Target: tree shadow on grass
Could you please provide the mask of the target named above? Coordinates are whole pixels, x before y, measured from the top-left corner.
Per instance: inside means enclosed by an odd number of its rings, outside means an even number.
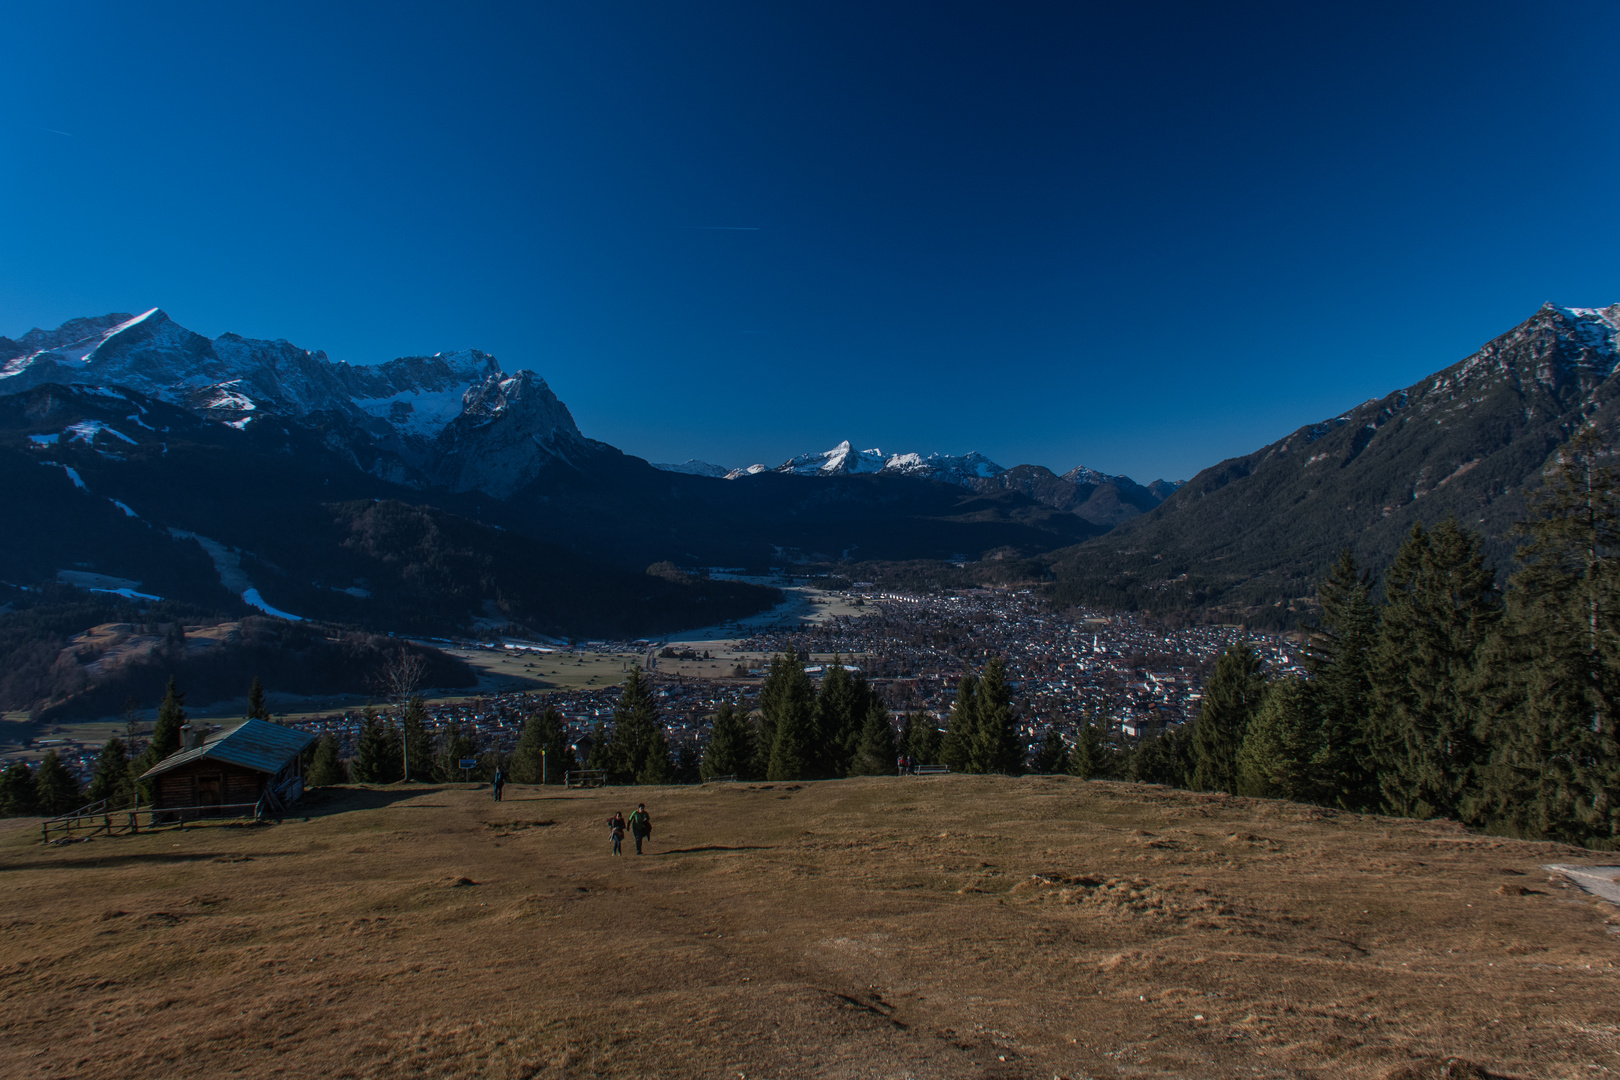
[[[418,786],[407,787],[352,788],[346,787],[313,789],[289,811],[288,817],[320,818],[346,812],[379,809],[421,796],[436,795],[445,789],[440,786]],[[433,803],[417,803],[413,808],[444,808],[449,804]]]
[[[238,862],[304,854],[299,851],[254,852],[245,860],[238,851],[205,851],[110,854],[100,857],[86,857],[66,859],[45,858],[27,861],[7,861],[1,864],[7,870],[68,868],[79,869],[90,869],[140,865],[160,865],[202,862]],[[103,841],[125,839],[120,836],[97,838]]]
[[[773,850],[775,845],[734,846],[708,845],[681,849],[674,849],[648,853],[655,855],[669,855],[714,852],[731,852],[765,850]]]

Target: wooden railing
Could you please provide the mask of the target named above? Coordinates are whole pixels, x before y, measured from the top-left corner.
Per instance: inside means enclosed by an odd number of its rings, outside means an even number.
[[[571,788],[602,787],[607,785],[607,775],[605,769],[585,769],[583,770],[570,770],[565,772],[565,788]]]
[[[156,808],[139,806],[138,800],[128,807],[109,805],[110,800],[101,800],[71,813],[41,821],[43,844],[60,843],[95,835],[124,835],[173,826],[183,829],[188,821],[251,818],[257,820],[266,817],[269,809],[261,799],[257,802],[187,807]]]

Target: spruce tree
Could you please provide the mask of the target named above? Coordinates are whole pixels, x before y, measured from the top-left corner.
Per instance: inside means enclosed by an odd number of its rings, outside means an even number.
[[[1036,774],[1048,775],[1066,772],[1068,764],[1068,748],[1056,726],[1048,729],[1030,764],[1030,771]]]
[[[1383,804],[1389,812],[1410,816],[1457,816],[1477,801],[1478,782],[1486,751],[1476,731],[1477,705],[1475,666],[1480,647],[1495,628],[1501,611],[1493,575],[1480,550],[1480,540],[1449,517],[1428,533],[1417,523],[1401,547],[1386,579],[1386,599],[1372,659],[1374,714],[1372,734]]]
[[[814,774],[822,779],[847,774],[858,746],[871,696],[870,689],[864,677],[858,674],[852,677],[844,668],[842,659],[836,652],[827,668],[816,697],[814,712],[816,728],[814,746]]]
[[[1191,787],[1196,764],[1192,732],[1195,724],[1182,724],[1140,741],[1129,760],[1128,774],[1133,781],[1166,785],[1179,788]]]
[[[247,715],[248,719],[271,720],[271,715],[268,707],[266,694],[260,679],[255,675],[248,694],[248,702]]]
[[[1075,745],[1068,755],[1067,771],[1072,775],[1086,779],[1109,777],[1112,773],[1111,753],[1102,726],[1093,712],[1088,711],[1077,728]]]
[[[1377,809],[1380,797],[1371,741],[1372,707],[1371,656],[1377,633],[1377,611],[1371,600],[1371,576],[1360,573],[1348,548],[1344,550],[1317,591],[1322,614],[1309,639],[1303,660],[1311,678],[1307,704],[1319,717],[1320,742],[1316,771],[1322,800],[1348,810],[1365,811]]]
[[[889,712],[882,701],[873,696],[869,702],[853,762],[849,771],[851,775],[887,776],[896,774],[896,759],[895,736]]]
[[[347,782],[348,778],[347,770],[341,757],[338,739],[331,732],[327,732],[319,739],[306,771],[305,781],[306,785],[313,788],[330,786]]]
[[[427,780],[433,778],[435,770],[432,761],[434,739],[427,726],[430,718],[425,703],[420,695],[412,695],[406,702],[403,714],[401,728],[403,742],[401,772],[408,761],[410,773],[406,780]]]
[[[674,771],[666,736],[658,716],[650,681],[637,666],[633,665],[624,685],[615,713],[606,759],[610,782],[630,784],[661,784],[670,782]]]
[[[815,742],[817,736],[814,691],[797,653],[791,649],[773,659],[770,671],[761,689],[762,735],[769,734],[770,745],[766,760],[765,778],[772,781],[797,780],[809,778],[817,760]]]
[[[731,702],[723,702],[718,706],[705,748],[701,766],[701,775],[705,779],[721,776],[732,776],[740,779],[749,778],[757,752],[754,742],[754,733],[746,715]]]
[[[103,747],[94,767],[92,778],[86,797],[90,803],[106,799],[116,800],[130,792],[133,786],[127,749],[122,740],[112,737]]]
[[[936,765],[941,763],[940,751],[941,735],[934,718],[931,714],[908,711],[903,724],[901,743],[905,753],[915,765]]]
[[[181,730],[187,719],[187,714],[184,708],[185,694],[179,690],[175,679],[172,675],[168,680],[164,698],[160,706],[153,730],[146,749],[136,767],[136,773],[143,773],[180,748]]]
[[[977,730],[970,754],[973,772],[1015,775],[1022,770],[1024,753],[1019,744],[1016,723],[1011,705],[1003,661],[997,656],[987,664],[977,689]]]
[[[361,730],[351,771],[355,782],[379,784],[392,782],[400,778],[401,763],[397,729],[390,722],[385,726],[372,706],[364,710]]]
[[[11,762],[0,774],[0,816],[33,816],[38,811],[38,800],[34,773],[26,763],[20,760]]]
[[[1620,836],[1620,744],[1617,740],[1617,700],[1620,689],[1620,472],[1608,460],[1594,430],[1587,428],[1570,440],[1531,503],[1529,517],[1519,528],[1525,538],[1507,594],[1505,616],[1477,668],[1476,685],[1482,709],[1481,734],[1491,751],[1483,776],[1479,811],[1500,831],[1528,837],[1611,846]]]
[[[566,726],[560,713],[548,702],[544,710],[528,717],[513,753],[510,768],[512,782],[526,784],[564,784],[566,773],[577,768],[573,751],[568,742]]]
[[[1191,786],[1198,790],[1237,793],[1237,755],[1247,728],[1264,697],[1266,682],[1261,659],[1248,642],[1227,647],[1219,658],[1205,693],[1192,733],[1195,763]]]
[[[35,788],[38,812],[46,816],[52,816],[68,814],[84,805],[84,798],[78,781],[60,760],[53,749],[45,755],[35,776]]]
[[[1247,728],[1237,756],[1237,794],[1252,797],[1283,799],[1294,801],[1315,801],[1323,790],[1317,778],[1322,766],[1320,754],[1322,743],[1320,723],[1314,715],[1306,685],[1295,679],[1282,679],[1271,684],[1259,709]]]
[[[954,772],[976,772],[974,753],[979,736],[978,680],[969,668],[960,680],[939,748],[939,760]]]

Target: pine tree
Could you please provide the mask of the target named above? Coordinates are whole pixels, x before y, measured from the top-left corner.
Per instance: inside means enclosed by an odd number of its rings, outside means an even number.
[[[1486,753],[1476,731],[1475,665],[1479,649],[1496,627],[1501,612],[1493,574],[1481,555],[1479,539],[1448,517],[1430,532],[1415,524],[1388,572],[1380,630],[1372,658],[1374,713],[1373,744],[1384,808],[1406,816],[1457,815],[1477,799],[1478,774]]]
[[[1620,743],[1617,739],[1617,699],[1620,695],[1620,470],[1609,464],[1597,434],[1588,427],[1561,448],[1558,461],[1531,502],[1529,518],[1519,528],[1526,541],[1517,554],[1519,565],[1509,584],[1505,616],[1477,669],[1476,686],[1482,709],[1481,734],[1491,751],[1483,773],[1480,811],[1501,831],[1534,838],[1611,846],[1620,836]]]
[[[181,730],[188,718],[184,708],[185,694],[179,690],[175,679],[171,676],[168,680],[164,698],[160,706],[151,738],[136,767],[137,774],[143,773],[180,748]]]
[[[271,720],[271,715],[268,707],[266,694],[260,679],[256,675],[249,690],[247,715],[248,719]]]
[[[1066,772],[1068,767],[1068,748],[1056,726],[1048,728],[1039,748],[1030,763],[1030,771],[1036,774],[1048,775]]]
[[[512,756],[511,771],[513,782],[527,784],[564,784],[567,772],[578,768],[561,714],[549,702],[544,710],[528,717]]]
[[[631,667],[614,714],[614,726],[608,741],[607,767],[611,783],[660,784],[671,782],[674,770],[666,737],[658,716],[650,682],[637,665]]]
[[[1068,756],[1067,771],[1072,775],[1087,779],[1110,777],[1113,772],[1112,752],[1106,740],[1105,732],[1095,713],[1088,710],[1077,728],[1075,745]]]
[[[1295,679],[1282,679],[1271,684],[1259,709],[1247,728],[1237,756],[1237,794],[1252,797],[1307,801],[1314,801],[1323,791],[1317,775],[1323,767],[1320,751],[1322,747],[1321,728],[1315,716],[1306,685]]]
[[[374,708],[368,706],[364,711],[361,731],[351,769],[355,782],[379,784],[395,782],[401,776],[401,759],[398,732],[390,721],[385,727]]]
[[[940,752],[941,734],[932,715],[908,711],[903,722],[901,741],[902,748],[915,765],[933,765],[941,763]]]
[[[754,744],[754,734],[746,715],[730,702],[722,702],[717,709],[703,757],[700,773],[705,779],[720,776],[731,776],[741,779],[749,776],[758,752]]]
[[[410,773],[406,780],[426,780],[434,777],[435,769],[432,763],[433,738],[427,727],[429,716],[425,703],[420,695],[412,695],[405,704],[401,727],[403,741],[401,773],[408,761]]]
[[[1371,575],[1362,575],[1347,548],[1317,590],[1322,613],[1303,656],[1310,676],[1309,703],[1318,715],[1321,740],[1316,768],[1322,800],[1348,810],[1365,811],[1376,809],[1380,800],[1375,761],[1372,756],[1370,727],[1372,718],[1371,655],[1377,635],[1377,612],[1371,600]]]
[[[977,699],[977,730],[970,756],[973,772],[1015,775],[1022,770],[1024,754],[1018,742],[1016,723],[1010,701],[1010,691],[1006,681],[1003,661],[997,656],[987,664],[978,686]]]
[[[841,657],[835,653],[824,675],[815,703],[814,775],[820,778],[846,775],[857,749],[871,696],[870,689],[863,675],[852,676],[844,668]]]
[[[104,745],[93,770],[91,783],[85,797],[90,803],[106,799],[117,799],[132,790],[133,785],[127,748],[121,739],[113,737]]]
[[[896,770],[896,759],[895,736],[889,712],[881,700],[871,697],[850,771],[850,775],[881,776],[895,775]]]
[[[306,771],[305,782],[308,787],[323,787],[346,783],[348,779],[347,769],[339,754],[339,744],[335,735],[327,731],[319,740]]]
[[[1155,736],[1141,740],[1130,757],[1127,771],[1130,779],[1137,782],[1161,784],[1179,788],[1190,788],[1196,764],[1192,733],[1193,724],[1183,724],[1166,730]]]
[[[84,805],[84,798],[78,781],[52,750],[46,754],[35,777],[35,788],[38,812],[47,816],[68,814]]]
[[[952,772],[976,772],[974,754],[979,735],[978,680],[969,668],[958,683],[957,691],[940,744],[938,755],[941,763],[949,767]]]
[[[816,762],[816,728],[814,691],[796,652],[789,650],[772,660],[771,669],[761,689],[762,735],[768,734],[771,741],[767,757],[765,775],[771,781],[808,779]]]
[[[1198,790],[1237,793],[1237,755],[1249,723],[1263,701],[1266,683],[1261,658],[1247,642],[1228,647],[1221,655],[1208,685],[1192,733],[1195,764],[1191,786]]]
[[[33,816],[38,811],[38,800],[34,773],[26,763],[20,760],[11,762],[0,774],[0,816]]]

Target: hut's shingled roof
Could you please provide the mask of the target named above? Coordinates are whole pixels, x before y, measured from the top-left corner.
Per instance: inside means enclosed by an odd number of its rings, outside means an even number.
[[[201,759],[215,760],[270,774],[279,773],[294,756],[316,741],[316,735],[257,719],[249,719],[234,726],[209,734],[201,747],[174,752],[142,775],[144,779]]]

